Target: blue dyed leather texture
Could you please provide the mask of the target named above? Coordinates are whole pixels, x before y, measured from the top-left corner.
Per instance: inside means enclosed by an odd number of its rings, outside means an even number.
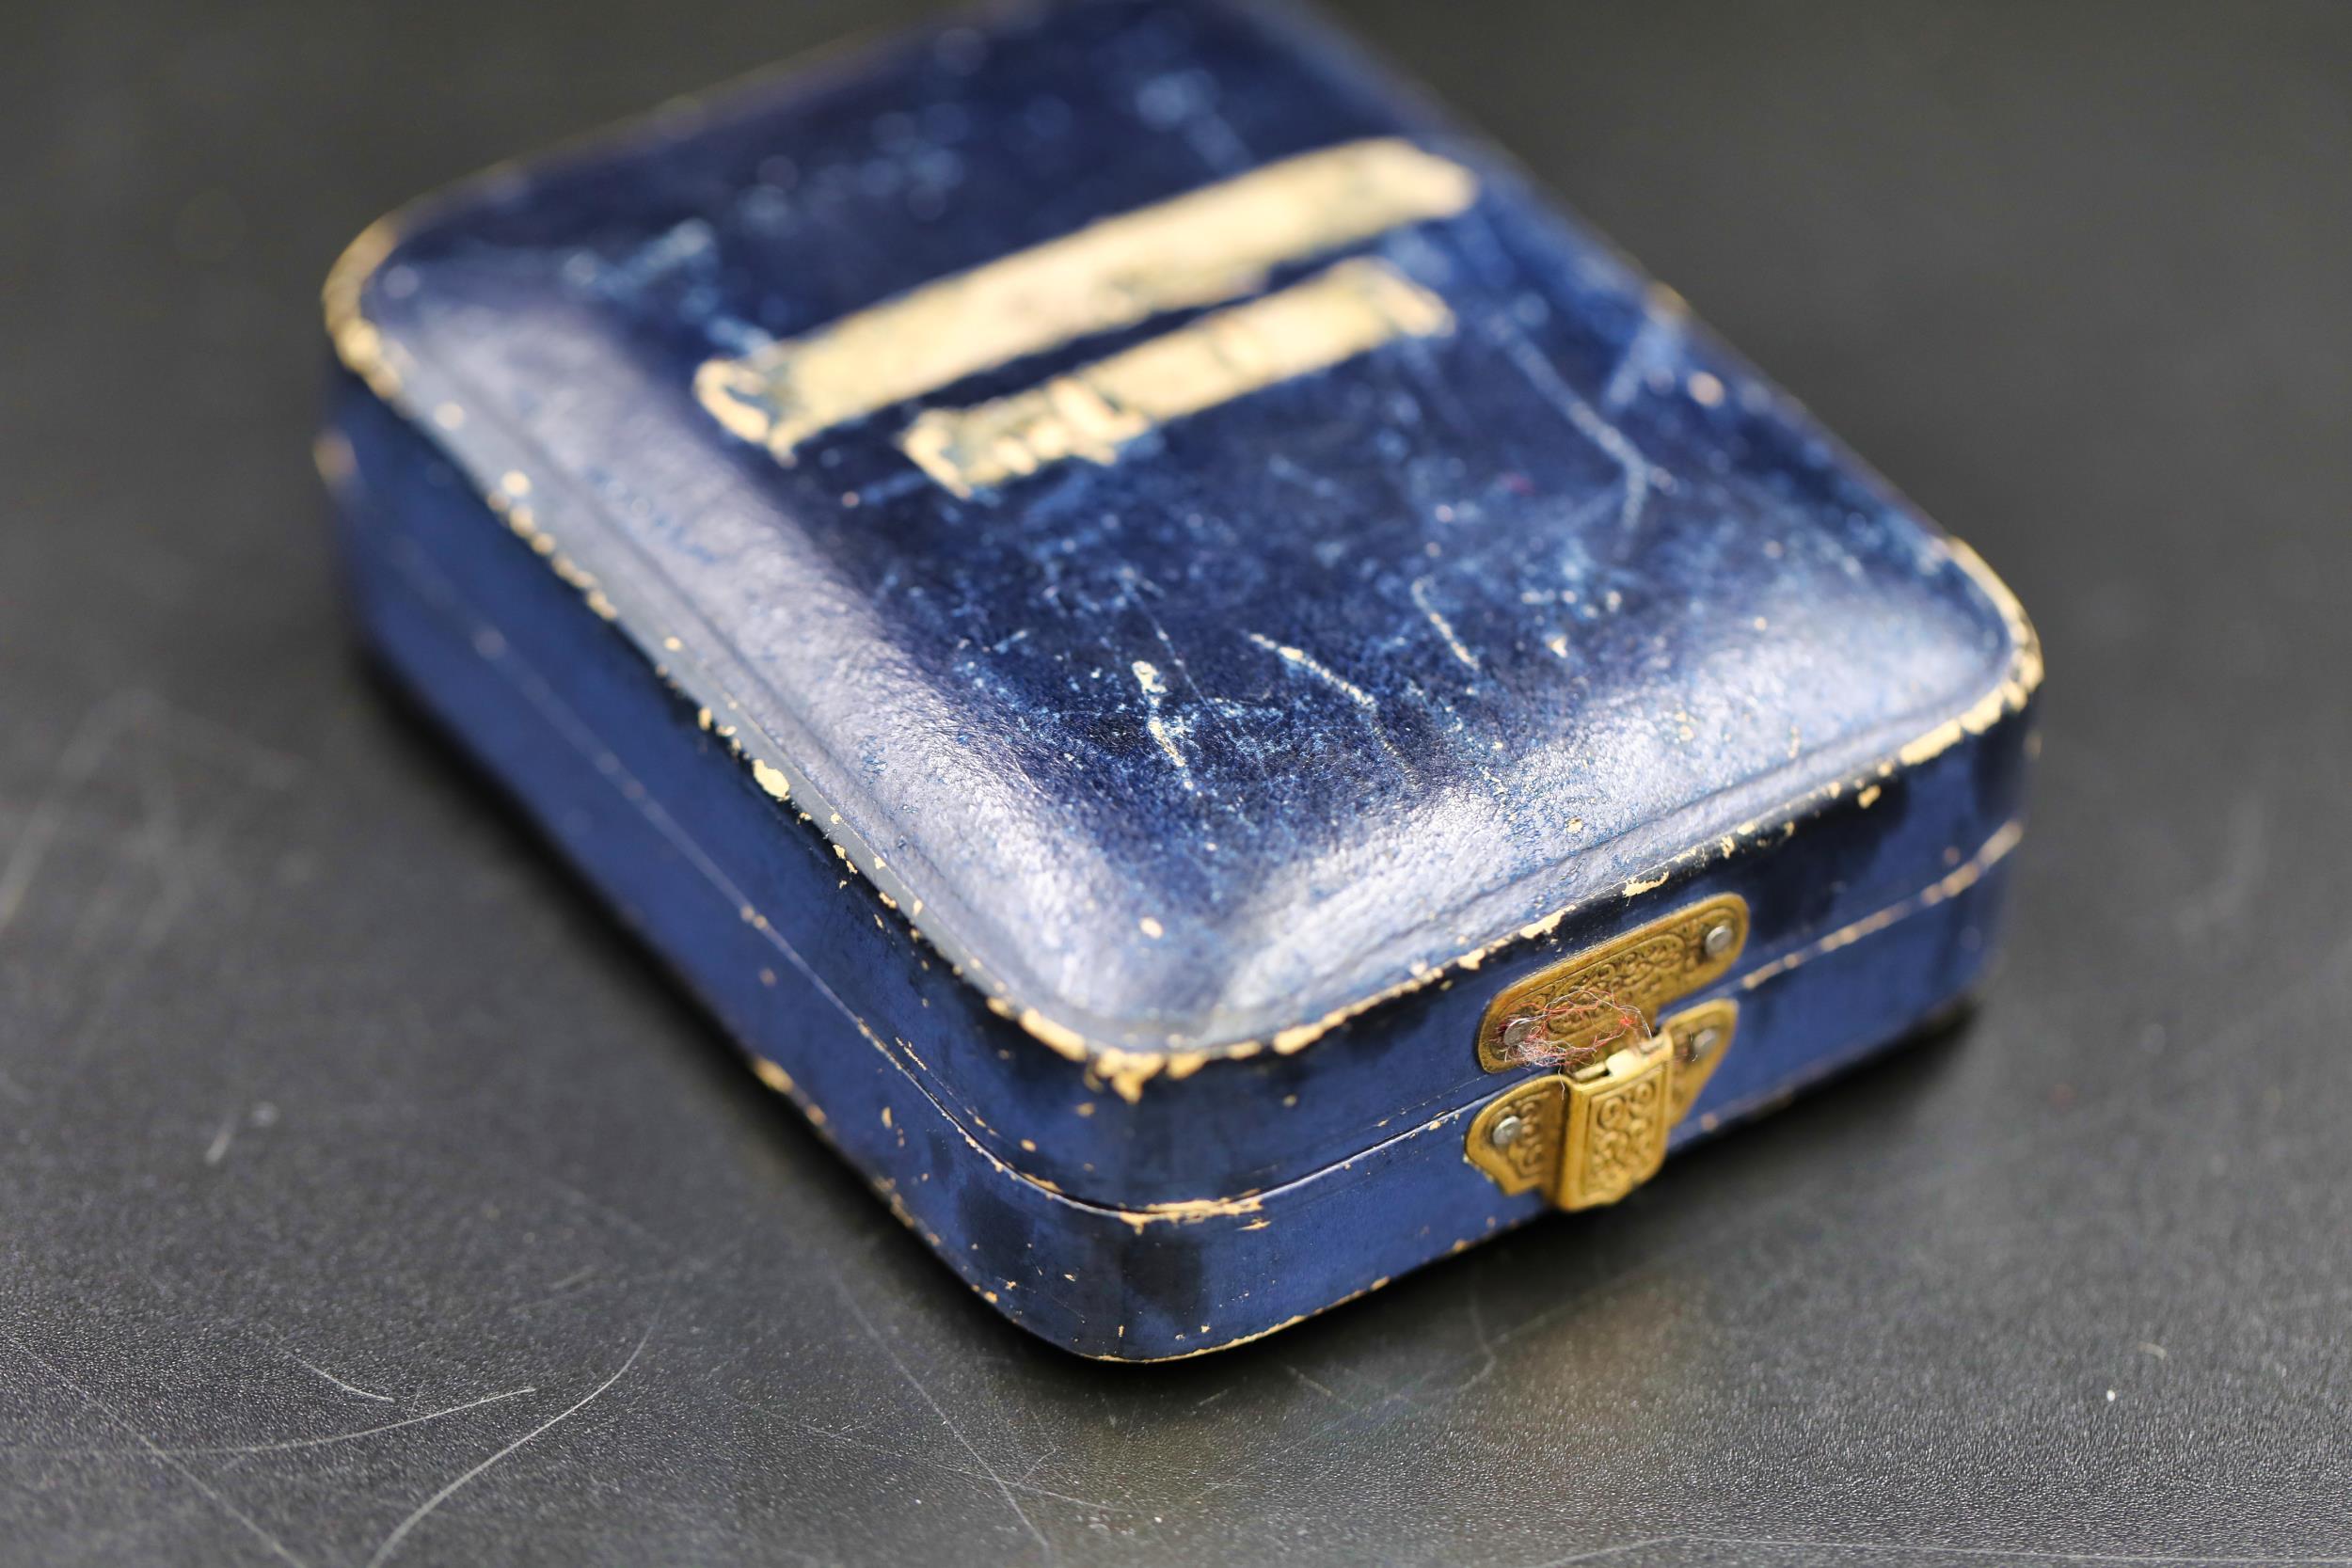
[[[1314,1023],[1758,817],[1920,735],[2005,680],[2016,649],[1999,609],[1933,531],[1486,149],[1423,116],[1346,57],[1254,12],[1105,3],[898,50],[784,93],[756,92],[492,185],[412,227],[363,302],[418,397],[467,410],[452,447],[533,476],[539,522],[624,605],[623,625],[712,706],[806,777],[823,818],[885,859],[929,935],[1006,1000],[1092,1042],[1133,1050],[1222,1049]],[[1454,332],[1387,347],[1174,423],[1106,466],[1079,462],[960,500],[916,472],[894,443],[913,406],[824,432],[788,467],[724,431],[690,394],[694,367],[1288,154],[1401,135],[1477,172],[1478,199],[1455,218],[1407,225],[1359,245],[1448,302]],[[1016,389],[1169,325],[1159,317],[1124,336],[1086,338],[943,388],[927,404],[963,404]]]
[[[1477,1020],[1499,987],[1698,897],[1738,892],[1753,915],[1740,964],[1706,993],[1740,1000],[1738,1040],[1677,1138],[1701,1136],[1886,1043],[1973,985],[1988,953],[2022,802],[2038,652],[2007,592],[1653,285],[1342,41],[1283,10],[1100,0],[953,29],[663,115],[580,152],[497,173],[403,214],[329,288],[340,350],[332,471],[358,609],[391,670],[454,730],[953,1268],[1023,1325],[1087,1354],[1150,1359],[1248,1338],[1542,1212],[1461,1158],[1467,1119],[1510,1082],[1478,1066]],[[1207,307],[1180,307],[990,367],[816,434],[785,462],[722,425],[692,391],[699,366],[814,332],[927,284],[1303,152],[1394,136],[1473,172],[1474,201],[1277,266],[1261,293],[1369,257],[1444,303],[1450,329],[1390,341],[1166,423],[1113,453],[954,495],[914,467],[898,438],[920,413],[1006,396],[1192,324]]]

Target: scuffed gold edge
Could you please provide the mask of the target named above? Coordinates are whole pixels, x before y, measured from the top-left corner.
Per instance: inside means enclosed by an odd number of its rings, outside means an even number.
[[[1840,927],[1748,972],[1738,981],[1742,991],[1751,991],[1809,962],[1884,930],[1971,889],[2011,852],[2023,838],[2023,819],[2011,818],[1988,838],[1970,858],[1911,896]]]
[[[623,145],[637,132],[685,112],[703,113],[709,102],[758,91],[785,78],[813,76],[819,65],[886,48],[891,30],[874,24],[822,46],[516,158],[505,159],[402,204],[365,227],[338,256],[322,286],[321,302],[327,335],[340,362],[412,426],[425,432],[430,420],[407,404],[383,339],[361,307],[366,286],[421,216],[455,206],[467,197],[525,166],[603,147]],[[1518,943],[1539,940],[1607,895],[1591,895],[1312,1020],[1276,1031],[1269,1037],[1169,1048],[1134,1048],[1104,1043],[1018,1000],[964,949],[962,958],[924,929],[878,884],[876,890],[913,937],[932,946],[988,1006],[1132,1104],[1153,1077],[1181,1081],[1211,1063],[1248,1060],[1266,1051],[1292,1055],[1366,1012],[1467,972]],[[1864,791],[2026,709],[2044,676],[2040,639],[2018,598],[1976,550],[1889,497],[1938,543],[1992,604],[2011,637],[2011,657],[2001,678],[1960,714],[1927,730],[1874,766],[1802,795],[1768,821],[1752,821],[1663,861],[1621,886],[1621,897],[1636,898],[1719,853],[1724,861],[1777,833],[1785,843],[1801,820],[1836,801],[1849,786]],[[612,622],[612,606],[594,581],[542,546],[552,570],[578,588],[596,613]],[[729,727],[724,737],[765,792],[786,800],[771,777],[781,771],[745,749]],[[845,863],[873,883],[873,872],[818,823]],[[499,492],[476,482],[479,498],[501,515],[508,511]],[[686,697],[639,638],[629,637],[665,681]],[[926,901],[911,895],[912,911],[920,914]],[[1849,464],[1875,474],[1849,451]],[[818,809],[837,815],[811,789]],[[1629,269],[1639,278],[1648,276],[1628,259]]]

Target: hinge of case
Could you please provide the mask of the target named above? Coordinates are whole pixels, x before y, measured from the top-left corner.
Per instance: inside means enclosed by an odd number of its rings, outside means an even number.
[[[1717,999],[1667,1017],[1653,1033],[1635,1020],[1627,1043],[1604,1058],[1519,1083],[1482,1109],[1469,1130],[1465,1155],[1509,1194],[1541,1189],[1557,1208],[1574,1210],[1616,1202],[1653,1175],[1663,1161],[1670,1132],[1687,1112],[1730,1045],[1737,1020],[1736,1003]]]

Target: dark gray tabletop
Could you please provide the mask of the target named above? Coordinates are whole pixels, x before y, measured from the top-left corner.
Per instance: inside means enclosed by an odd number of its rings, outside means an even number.
[[[1034,1344],[965,1294],[773,1098],[459,757],[372,678],[341,614],[306,443],[322,366],[312,293],[341,243],[381,209],[438,182],[864,25],[866,5],[44,4],[9,9],[0,61],[0,1561],[641,1564],[694,1561],[1760,1563],[2352,1560],[2352,8],[2334,6],[1436,6],[1399,0],[1343,7],[1661,275],[2010,578],[2048,642],[2047,744],[2005,966],[1975,1021],[1684,1160],[1619,1210],[1548,1222],[1257,1346],[1170,1369],[1105,1369]]]

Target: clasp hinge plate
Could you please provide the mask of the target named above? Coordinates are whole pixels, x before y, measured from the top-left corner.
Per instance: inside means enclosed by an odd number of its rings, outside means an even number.
[[[1601,1060],[1637,1018],[1644,1031],[1657,1025],[1661,1008],[1712,984],[1730,971],[1744,946],[1750,923],[1746,901],[1736,894],[1721,894],[1700,900],[1524,976],[1499,991],[1482,1017],[1477,1042],[1480,1065],[1490,1073],[1547,1065],[1570,1073]]]

